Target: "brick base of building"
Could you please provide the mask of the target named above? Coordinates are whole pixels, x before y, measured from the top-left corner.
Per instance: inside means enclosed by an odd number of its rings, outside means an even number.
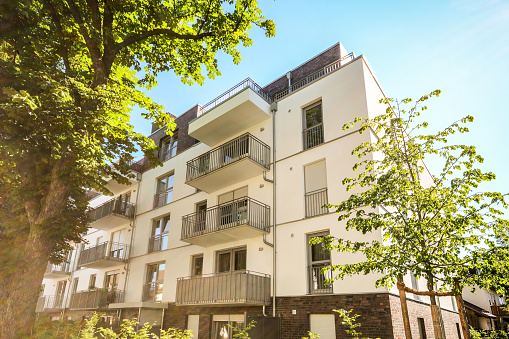
[[[386,339],[405,339],[404,330],[399,297],[388,293],[376,293],[372,294],[330,295],[315,295],[292,297],[278,297],[276,301],[276,315],[281,318],[282,330],[282,339],[300,339],[307,336],[310,329],[310,314],[335,314],[336,338],[351,338],[346,333],[339,317],[333,310],[340,309],[353,310],[352,314],[361,315],[356,321],[362,325],[358,329],[366,337]],[[247,316],[262,316],[262,306],[217,306],[213,307],[195,306],[177,306],[170,304],[164,315],[163,329],[174,328],[185,329],[187,325],[187,319],[189,315],[199,315],[199,334],[197,339],[209,339],[211,334],[212,322],[213,315],[247,314]],[[418,318],[423,318],[425,323],[427,339],[434,339],[433,327],[429,305],[408,298],[408,306],[413,338],[419,338]],[[460,322],[458,313],[442,310],[445,329],[447,339],[457,339],[458,335],[456,324]],[[266,306],[266,314],[272,314],[272,306]]]

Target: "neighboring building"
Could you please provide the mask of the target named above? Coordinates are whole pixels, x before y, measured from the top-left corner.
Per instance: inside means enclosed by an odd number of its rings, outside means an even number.
[[[509,323],[509,313],[505,310],[506,304],[505,298],[498,295],[492,291],[488,291],[484,289],[476,288],[474,291],[470,289],[464,289],[463,296],[469,325],[475,329],[488,330],[506,330]]]
[[[372,133],[361,134],[343,130],[342,125],[356,117],[372,118],[385,110],[378,102],[384,94],[365,57],[347,53],[341,44],[337,44],[262,88],[249,78],[204,106],[197,105],[176,118],[177,129],[172,137],[166,135],[164,129],[153,129],[151,137],[161,149],[159,156],[164,166],[150,169],[142,160],[132,168],[140,173],[130,187],[114,185],[114,198],[100,196],[91,200],[91,207],[97,216],[86,239],[90,242],[71,255],[69,268],[44,280],[46,300],[55,299],[61,308],[45,307],[50,314],[78,319],[97,309],[105,312],[110,322],[117,318],[135,317],[163,328],[175,327],[192,329],[198,339],[232,338],[230,326],[242,327],[251,319],[257,320],[259,328],[282,329],[281,338],[300,338],[312,331],[324,339],[347,337],[339,319],[332,310],[338,308],[352,309],[361,316],[362,331],[365,336],[388,338],[405,338],[397,290],[375,289],[376,275],[350,277],[327,286],[324,281],[331,276],[321,271],[323,267],[355,260],[360,256],[325,251],[320,245],[310,246],[309,239],[326,235],[357,240],[382,239],[380,232],[366,235],[345,231],[345,222],[337,222],[337,215],[323,208],[324,204],[341,202],[349,196],[340,180],[349,175],[357,159],[351,155],[352,148],[363,142],[376,140]],[[434,338],[428,298],[409,295],[409,309],[414,337]],[[451,298],[440,298],[447,338],[458,338],[459,318]],[[408,286],[424,288],[424,282],[405,277]],[[274,209],[276,217],[276,252],[274,256]],[[276,181],[276,202],[273,201],[273,177]],[[276,320],[272,319],[274,291]],[[274,172],[274,144],[276,148],[276,176]],[[262,317],[268,315],[266,324]]]

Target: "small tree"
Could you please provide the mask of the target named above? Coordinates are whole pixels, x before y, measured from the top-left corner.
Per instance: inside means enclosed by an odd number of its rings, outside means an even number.
[[[428,122],[417,122],[419,115],[427,109],[424,104],[429,98],[439,96],[440,91],[436,90],[413,103],[410,98],[399,101],[384,99],[380,101],[388,106],[386,112],[372,119],[357,119],[345,125],[344,129],[351,128],[360,122],[359,133],[373,131],[377,136],[376,141],[363,143],[354,149],[352,154],[362,160],[352,168],[360,173],[355,177],[343,179],[348,191],[358,188],[347,200],[329,207],[336,208],[340,221],[345,219],[347,230],[355,230],[364,234],[377,231],[383,236],[379,240],[360,242],[328,237],[324,240],[329,248],[344,252],[361,252],[366,259],[362,262],[333,266],[337,274],[334,279],[341,279],[348,275],[365,274],[376,272],[383,275],[376,282],[376,286],[390,288],[396,281],[400,294],[407,338],[411,338],[406,305],[405,292],[429,296],[434,327],[435,338],[444,338],[440,309],[435,298],[439,296],[456,296],[464,337],[469,338],[461,294],[464,287],[477,284],[483,287],[501,286],[509,277],[490,273],[496,267],[507,271],[507,238],[509,223],[502,218],[501,208],[508,208],[503,194],[496,192],[476,192],[481,183],[495,179],[495,174],[475,168],[484,159],[476,153],[475,147],[447,143],[452,134],[469,132],[465,124],[473,121],[473,117],[467,116],[443,130],[432,134],[418,134],[428,126]],[[409,273],[426,280],[428,291],[418,291],[405,286],[402,277]],[[432,159],[443,163],[442,171],[437,175],[431,175],[423,162]],[[478,267],[477,274],[472,274],[472,267]]]

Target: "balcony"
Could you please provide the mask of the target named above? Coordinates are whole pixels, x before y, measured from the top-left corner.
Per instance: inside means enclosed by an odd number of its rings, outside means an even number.
[[[46,272],[45,270],[44,278],[54,279],[59,278],[65,277],[69,275],[70,275],[71,270],[71,266],[68,262],[64,262],[62,263],[57,265],[49,263],[47,265]]]
[[[194,187],[209,193],[216,190],[253,177],[259,175],[270,169],[270,147],[259,140],[250,134],[246,133],[187,162],[186,184]]]
[[[328,204],[327,188],[322,188],[305,194],[305,217],[307,218],[320,215],[329,213],[329,209],[323,206]]]
[[[505,317],[509,316],[509,312],[508,312],[504,309],[507,308],[507,305],[491,305],[491,313],[496,316],[501,317]]]
[[[124,244],[111,242],[104,242],[95,246],[84,249],[80,254],[78,265],[80,267],[96,268],[96,269],[113,267],[125,262],[127,262],[129,255],[129,246]]]
[[[124,201],[118,198],[114,198],[104,203],[89,211],[88,210],[88,215],[91,221],[90,226],[98,230],[109,231],[117,227],[129,222],[134,218],[135,212],[135,204],[130,202]]]
[[[108,304],[118,303],[122,303],[124,299],[124,291],[118,290],[97,289],[95,290],[89,290],[74,292],[71,296],[69,307],[71,309],[97,309],[106,308]]]
[[[248,78],[243,81],[205,105],[201,107],[198,113],[198,117],[190,122],[188,132],[190,136],[210,146],[214,146],[223,140],[227,139],[258,123],[262,122],[270,117],[270,97],[252,80]]]
[[[36,312],[40,313],[41,312],[56,312],[62,309],[64,305],[64,295],[52,295],[50,296],[43,296],[39,297],[36,306]]]
[[[189,305],[225,304],[248,305],[268,305],[270,302],[270,275],[247,271],[235,271],[235,272],[197,276],[192,277],[178,278],[177,282],[176,301],[176,306]]]
[[[270,214],[270,207],[251,198],[245,197],[215,206],[209,208],[205,211],[193,213],[182,217],[182,229],[181,240],[193,244],[206,247],[228,242],[255,237],[269,232]]]

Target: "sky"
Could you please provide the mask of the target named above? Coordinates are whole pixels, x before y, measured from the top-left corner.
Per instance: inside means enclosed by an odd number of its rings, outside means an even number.
[[[496,181],[483,186],[483,190],[509,192],[509,171],[507,127],[509,122],[509,1],[505,0],[400,0],[364,0],[360,1],[328,0],[259,0],[259,5],[265,16],[276,22],[276,37],[266,38],[261,29],[253,28],[250,34],[254,41],[251,47],[241,48],[242,62],[235,66],[230,57],[223,54],[218,55],[221,76],[213,80],[207,79],[204,85],[185,85],[171,72],[160,74],[157,79],[159,86],[149,91],[149,95],[173,114],[180,115],[197,103],[205,104],[247,77],[263,86],[339,41],[343,43],[347,51],[366,57],[387,96],[400,99],[410,97],[415,99],[436,89],[442,90],[440,97],[429,102],[424,119],[429,122],[431,132],[444,127],[466,115],[474,115],[475,121],[470,126],[470,133],[455,138],[451,141],[475,146],[485,160],[481,168],[498,174]],[[135,109],[132,119],[136,131],[150,135],[150,123],[139,116],[139,110]],[[433,171],[438,170],[435,163],[427,163]]]

